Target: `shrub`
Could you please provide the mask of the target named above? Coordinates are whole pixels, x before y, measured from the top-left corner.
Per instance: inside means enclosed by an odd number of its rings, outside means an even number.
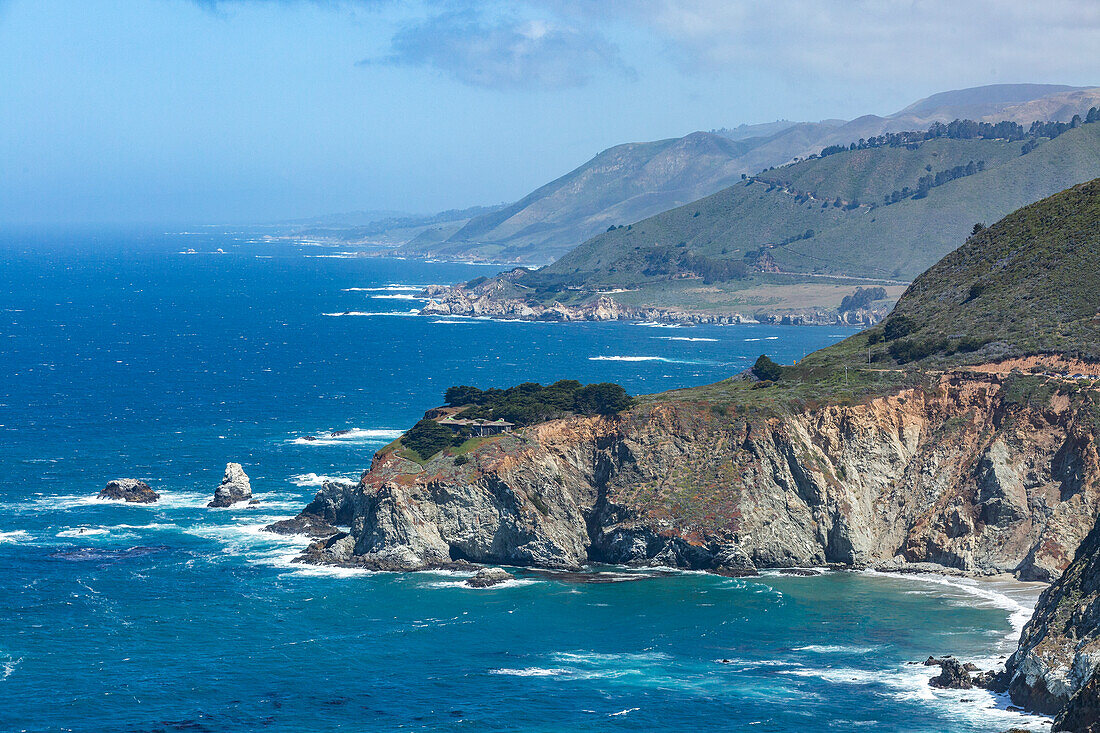
[[[778,381],[782,375],[782,367],[769,358],[767,355],[760,355],[752,368],[752,372],[759,380],[773,382]]]
[[[887,319],[883,332],[884,337],[886,341],[893,341],[908,335],[915,329],[916,325],[911,318],[903,315],[893,315]]]
[[[455,457],[454,461],[454,465],[459,466],[465,465],[469,462],[469,458],[466,454],[462,454]]]

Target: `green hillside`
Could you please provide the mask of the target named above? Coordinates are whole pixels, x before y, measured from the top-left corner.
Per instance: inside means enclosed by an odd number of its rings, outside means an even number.
[[[739,376],[718,383],[643,398],[650,400],[694,400],[768,412],[825,403],[855,403],[905,387],[937,388],[940,370],[1044,354],[1100,363],[1100,177],[1023,208],[975,234],[915,280],[883,323],[805,357],[795,365],[782,366],[776,374],[757,375],[758,381]],[[1008,374],[1006,388],[1022,400],[1037,389],[1072,387],[1063,380],[1051,381],[1025,373]]]
[[[860,353],[867,342],[883,340],[871,347],[879,362],[938,364],[981,362],[1037,354],[1053,354],[1100,361],[1100,178],[1027,206],[976,234],[914,281],[885,322],[854,338]]]
[[[634,287],[702,272],[722,260],[733,277],[743,264],[758,265],[762,254],[785,272],[902,279],[914,277],[964,240],[974,223],[993,221],[1021,206],[1100,174],[1100,124],[1087,124],[1045,141],[1023,156],[1020,141],[937,138],[918,145],[851,150],[770,170],[698,201],[595,237],[540,271],[529,283],[547,287]],[[913,197],[922,176],[947,175],[973,162],[970,172],[927,190],[925,196]],[[885,197],[908,188],[909,197],[887,205]]]

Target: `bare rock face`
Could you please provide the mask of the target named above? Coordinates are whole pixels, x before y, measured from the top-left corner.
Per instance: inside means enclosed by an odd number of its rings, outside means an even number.
[[[475,588],[487,588],[507,582],[513,579],[512,575],[506,571],[500,568],[482,568],[472,577],[465,581],[466,585]]]
[[[689,568],[739,575],[761,568],[819,567],[828,565],[951,568],[957,572],[1010,573],[1031,580],[1053,579],[1067,566],[1100,507],[1100,462],[1087,395],[1049,392],[1041,399],[1020,402],[1010,377],[974,372],[945,374],[925,388],[906,390],[860,403],[762,415],[674,400],[646,403],[616,417],[572,417],[535,425],[479,444],[461,465],[442,453],[422,465],[389,453],[379,453],[355,490],[335,490],[315,500],[317,515],[342,513],[350,533],[307,552],[304,561],[411,570],[468,562],[574,570],[590,562]]]
[[[224,508],[240,502],[252,500],[252,493],[249,479],[239,463],[228,463],[221,483],[215,491],[214,498],[207,506],[213,508]]]
[[[117,500],[133,503],[153,503],[159,500],[159,494],[152,489],[148,484],[139,480],[130,478],[111,480],[98,494],[98,499]]]
[[[1067,704],[1057,715],[1054,722],[1053,731],[1065,731],[1075,733],[1100,733],[1100,670],[1096,670],[1087,682],[1076,691]]]
[[[1095,710],[1097,692],[1100,686],[1096,679],[1100,664],[1100,523],[1098,521],[1079,548],[1073,561],[1057,581],[1041,594],[1031,621],[1025,626],[1018,649],[1007,662],[1008,688],[1014,702],[1028,709],[1048,714],[1058,713],[1075,698],[1073,720],[1092,705]]]

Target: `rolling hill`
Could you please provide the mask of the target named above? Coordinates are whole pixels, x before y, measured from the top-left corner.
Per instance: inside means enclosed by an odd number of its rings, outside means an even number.
[[[1100,124],[1086,124],[1040,144],[1025,155],[1019,141],[938,138],[914,146],[882,147],[846,151],[765,172],[691,204],[597,236],[524,280],[548,288],[635,288],[672,279],[707,275],[703,267],[728,263],[733,270],[725,280],[736,279],[740,262],[787,273],[910,280],[964,240],[975,223],[994,221],[1019,207],[1100,174]],[[921,177],[961,170],[960,176],[918,194]],[[887,205],[887,196],[908,190],[908,196]]]
[[[1079,88],[1054,85],[1021,84],[981,87],[933,95],[889,116],[868,115],[849,121],[833,120],[811,123],[772,123],[727,131],[696,132],[681,138],[616,146],[501,210],[478,216],[452,231],[432,231],[410,240],[397,251],[404,256],[476,259],[533,264],[549,263],[590,237],[614,225],[629,224],[719,191],[746,175],[813,154],[830,145],[841,145],[886,133],[926,128],[931,122],[966,118],[989,122],[1008,120],[1026,125],[1035,120],[1065,120],[1100,103],[1100,88]]]

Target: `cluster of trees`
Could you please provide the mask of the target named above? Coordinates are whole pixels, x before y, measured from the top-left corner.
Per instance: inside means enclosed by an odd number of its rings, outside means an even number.
[[[838,310],[843,313],[844,312],[866,308],[874,301],[887,298],[887,290],[883,287],[868,287],[870,288],[857,287],[854,293],[843,298]]]
[[[688,273],[698,275],[708,284],[741,279],[751,274],[751,268],[742,261],[728,258],[716,258],[694,253],[686,249],[686,244],[682,243],[676,247],[666,247],[656,248],[646,253],[643,274],[649,277],[666,276]]]
[[[889,205],[908,198],[924,198],[930,189],[960,178],[968,176],[985,170],[985,161],[970,161],[965,165],[960,165],[936,173],[923,176],[919,179],[916,190],[904,186],[901,190],[895,190],[884,196],[884,205]]]
[[[461,432],[455,433],[450,428],[440,425],[434,420],[425,418],[418,422],[402,436],[401,440],[403,445],[419,454],[422,458],[427,459],[448,447],[461,445],[469,436]]]
[[[852,150],[860,150],[881,147],[907,147],[913,150],[922,142],[936,138],[1002,140],[1013,141],[1028,140],[1028,152],[1035,147],[1037,138],[1054,138],[1081,125],[1100,121],[1100,107],[1089,108],[1085,116],[1075,115],[1070,122],[1033,122],[1028,129],[1016,122],[1006,121],[991,123],[957,119],[949,123],[935,122],[927,130],[890,133],[859,140],[848,145],[832,145],[823,149],[817,156],[823,157]]]
[[[583,385],[575,380],[561,380],[545,387],[531,381],[504,390],[492,388],[487,390],[465,385],[449,387],[444,396],[446,404],[452,406],[469,406],[457,416],[468,419],[506,420],[520,426],[528,425],[571,414],[594,415],[613,415],[631,407],[635,401],[622,386],[614,383],[602,383]]]

